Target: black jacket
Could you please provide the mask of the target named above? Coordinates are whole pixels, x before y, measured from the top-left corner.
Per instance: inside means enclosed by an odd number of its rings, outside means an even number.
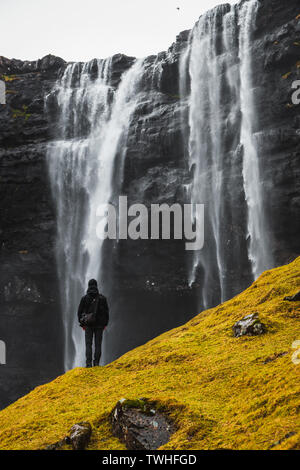
[[[99,298],[98,306],[96,314],[96,320],[95,327],[102,327],[102,328],[106,327],[109,321],[109,311],[108,304],[106,299],[103,295],[99,293],[97,287],[93,286],[87,290],[87,295],[83,296],[80,302],[78,309],[78,320],[80,324],[81,322],[82,315],[90,313],[89,308],[93,299],[99,294]]]

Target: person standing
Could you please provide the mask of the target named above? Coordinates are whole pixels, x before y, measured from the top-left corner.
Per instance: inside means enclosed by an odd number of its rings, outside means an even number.
[[[101,352],[103,332],[109,321],[109,310],[107,300],[104,295],[99,293],[97,282],[95,279],[91,279],[88,283],[88,288],[85,296],[82,297],[78,308],[78,318],[79,324],[85,331],[86,359],[86,367],[99,366],[101,356]],[[92,363],[93,356],[92,353],[93,345],[93,339],[94,341],[94,359]]]

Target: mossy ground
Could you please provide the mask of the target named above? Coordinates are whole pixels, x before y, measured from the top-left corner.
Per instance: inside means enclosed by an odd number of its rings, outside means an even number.
[[[231,300],[215,308],[203,312],[183,326],[170,331],[125,355],[108,366],[90,369],[76,368],[46,385],[38,387],[29,394],[0,412],[0,449],[40,449],[63,438],[73,424],[82,421],[89,421],[94,429],[89,449],[125,449],[111,433],[108,416],[118,400],[123,397],[131,399],[146,397],[167,413],[175,421],[177,430],[163,449],[268,449],[275,443],[281,441],[274,449],[300,449],[300,392],[299,388],[300,366],[292,362],[292,343],[300,338],[300,302],[288,302],[283,300],[284,296],[296,294],[300,287],[300,257],[291,264],[263,273],[257,281],[245,291]],[[232,325],[247,314],[257,312],[269,331],[262,336],[233,338]]]

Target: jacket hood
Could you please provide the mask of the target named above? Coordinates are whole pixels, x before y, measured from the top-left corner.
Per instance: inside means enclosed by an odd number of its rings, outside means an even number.
[[[98,293],[99,295],[99,292],[97,286],[91,285],[93,286],[89,286],[87,290],[87,295],[96,296]]]

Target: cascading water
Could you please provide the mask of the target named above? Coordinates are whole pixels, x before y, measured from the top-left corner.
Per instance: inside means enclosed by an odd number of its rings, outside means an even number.
[[[271,257],[268,251],[266,235],[265,215],[263,211],[263,197],[260,180],[258,155],[252,125],[255,114],[252,79],[251,46],[251,36],[255,22],[257,3],[251,0],[239,6],[222,5],[202,16],[191,32],[186,50],[182,52],[180,71],[181,94],[183,98],[188,95],[188,144],[189,164],[192,178],[189,190],[192,203],[205,203],[205,246],[201,252],[195,252],[192,264],[189,269],[189,281],[192,285],[198,278],[202,291],[202,306],[206,308],[217,302],[224,301],[232,295],[229,272],[232,268],[233,257],[230,259],[230,227],[236,217],[231,201],[239,196],[236,186],[236,174],[240,172],[243,184],[245,211],[247,215],[247,229],[242,242],[236,243],[236,251],[240,250],[240,259],[245,246],[248,251],[248,259],[252,266],[252,274],[255,279],[263,270],[271,267]],[[228,153],[227,145],[229,129],[235,127],[236,154]],[[243,154],[241,166],[236,155]],[[183,99],[183,110],[186,103]]]
[[[253,124],[255,119],[255,110],[252,77],[253,73],[251,55],[251,38],[258,4],[256,0],[245,3],[242,7],[239,18],[240,34],[239,38],[240,48],[239,47],[241,90],[240,88],[242,122],[241,123],[241,135],[240,139],[243,150],[243,174],[245,195],[248,208],[248,226],[249,248],[249,256],[252,266],[253,275],[255,279],[266,269],[271,267],[270,241],[268,241],[265,220],[265,216],[263,204],[262,184],[260,180],[259,157],[253,128]]]
[[[190,131],[189,142],[189,151],[190,167],[193,174],[193,179],[190,190],[192,203],[198,203],[205,202],[206,222],[209,220],[206,231],[206,236],[210,241],[211,249],[203,250],[203,254],[196,251],[190,273],[190,284],[194,281],[200,264],[203,272],[202,291],[203,305],[207,308],[210,304],[210,286],[217,281],[221,302],[225,297],[225,265],[222,242],[222,234],[220,225],[221,217],[222,178],[225,162],[222,157],[222,123],[223,117],[221,109],[222,77],[222,71],[226,65],[218,50],[219,46],[217,30],[219,18],[226,6],[222,6],[211,11],[201,17],[190,35],[189,54],[186,53],[183,59],[186,63],[188,55],[188,66],[182,66],[183,75],[181,82],[186,83],[187,79],[185,75],[188,71],[190,79],[189,122]]]
[[[189,283],[196,285],[201,298],[201,307],[208,308],[233,296],[264,270],[272,266],[267,241],[263,207],[263,194],[260,181],[259,158],[254,132],[255,106],[252,78],[251,37],[255,22],[256,0],[250,0],[237,6],[222,5],[202,16],[191,32],[186,49],[181,52],[180,67],[180,102],[172,89],[170,93],[165,83],[171,78],[167,73],[174,64],[173,50],[135,62],[122,76],[116,89],[112,59],[70,64],[50,95],[57,100],[59,116],[58,123],[58,139],[51,144],[48,154],[49,169],[54,197],[57,208],[57,261],[60,279],[62,307],[65,330],[65,369],[83,364],[83,337],[75,318],[77,305],[90,277],[101,278],[103,261],[103,241],[96,236],[96,229],[99,225],[96,210],[99,205],[113,202],[122,189],[124,160],[129,153],[129,167],[135,147],[151,149],[150,140],[161,146],[159,126],[151,130],[152,122],[159,119],[172,104],[174,128],[177,124],[176,111],[181,106],[184,154],[188,160],[190,171],[185,184],[191,203],[205,203],[205,243],[203,251],[185,255],[189,265]]]
[[[96,231],[97,221],[96,212],[98,205],[109,203],[112,196],[112,182],[116,155],[119,154],[121,163],[125,148],[130,119],[136,104],[136,87],[142,74],[143,61],[138,61],[124,74],[116,92],[110,85],[111,59],[82,64],[76,63],[67,67],[62,78],[51,93],[57,96],[59,119],[60,138],[51,144],[48,153],[49,170],[53,193],[57,208],[57,261],[59,272],[63,318],[65,331],[65,366],[66,370],[83,364],[84,352],[84,339],[75,317],[79,299],[86,287],[89,278],[100,278],[103,239],[97,238]],[[96,65],[97,77],[91,79]]]

